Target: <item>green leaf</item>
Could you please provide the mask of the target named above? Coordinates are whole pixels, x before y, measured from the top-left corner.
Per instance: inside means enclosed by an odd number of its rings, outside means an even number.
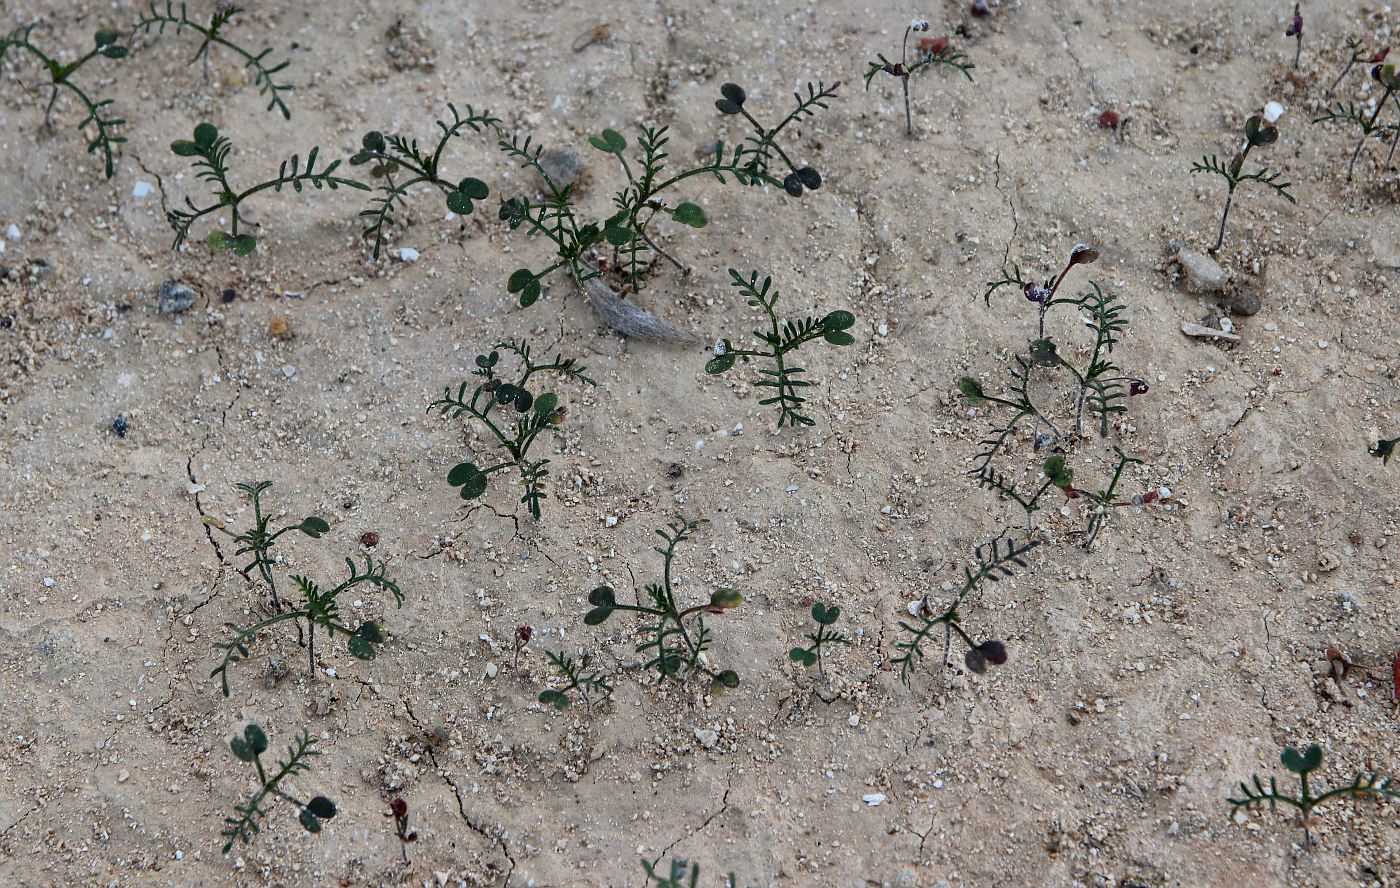
[[[535,275],[527,268],[520,268],[513,272],[508,279],[507,286],[508,292],[513,294],[521,292],[531,281],[535,280]]]
[[[113,29],[102,29],[95,32],[94,40],[96,48],[101,49],[115,43],[119,38],[119,33]]]
[[[195,142],[188,140],[177,140],[171,143],[170,147],[173,153],[182,157],[190,157],[195,156],[201,153],[201,149]]]
[[[129,52],[127,47],[116,45],[109,45],[101,49],[101,54],[106,57],[112,59],[120,59],[126,57]]]
[[[219,136],[219,131],[215,126],[206,122],[198,124],[194,130],[194,142],[200,147],[204,149],[209,149],[217,140]]]
[[[1065,457],[1061,455],[1054,455],[1046,459],[1043,468],[1047,477],[1055,486],[1063,489],[1071,487],[1073,483],[1073,470],[1066,467]]]
[[[251,749],[245,740],[240,737],[235,737],[230,740],[231,750],[238,759],[245,762],[251,762],[255,759]]]
[[[454,191],[446,196],[446,203],[449,210],[454,213],[461,216],[466,216],[472,213],[474,208],[472,198],[461,191]]]
[[[489,189],[486,183],[479,179],[472,177],[465,177],[457,184],[457,191],[464,194],[470,198],[476,200],[482,200],[489,196]]]
[[[571,704],[567,695],[556,690],[545,690],[539,694],[538,699],[540,703],[551,706],[557,710],[562,711],[568,709]]]
[[[233,239],[231,247],[232,251],[239,256],[246,256],[252,253],[256,248],[256,239],[251,235],[240,235]]]
[[[604,606],[600,606],[589,611],[584,618],[584,623],[591,626],[598,625],[606,621],[610,616],[613,611],[613,607]]]
[[[362,136],[362,147],[366,150],[379,153],[383,153],[387,147],[385,138],[381,132],[377,131],[371,131]]]
[[[605,129],[600,136],[589,137],[588,141],[591,146],[600,151],[621,156],[625,150],[627,144],[625,138],[619,133],[611,129]]]
[[[452,486],[457,487],[466,483],[472,478],[480,474],[478,468],[470,462],[456,464],[449,472],[448,483]]]
[[[318,538],[329,531],[329,524],[322,518],[315,516],[309,516],[295,529],[312,538]]]
[[[816,654],[799,647],[794,647],[789,652],[789,656],[790,660],[802,663],[807,666],[811,666],[816,664],[817,658]]]
[[[829,312],[820,322],[821,327],[828,331],[849,329],[855,322],[855,317],[851,312],[843,310]]]
[[[604,585],[597,587],[591,591],[588,597],[589,603],[594,605],[612,607],[616,606],[615,591],[610,587]]]
[[[1043,366],[1054,366],[1058,361],[1057,347],[1049,338],[1035,340],[1030,344],[1029,353],[1033,361]]]
[[[356,636],[360,637],[372,643],[382,643],[387,640],[387,636],[382,627],[376,621],[365,621],[356,631]]]
[[[848,346],[854,343],[854,337],[849,333],[842,331],[832,331],[827,333],[823,337],[827,343],[838,346]]]
[[[307,803],[306,808],[319,818],[324,819],[330,819],[336,816],[337,809],[334,803],[329,799],[323,796],[316,796]]]
[[[812,615],[815,621],[822,625],[832,625],[837,621],[840,615],[840,608],[837,606],[826,606],[820,603],[813,604]]]
[[[1310,772],[1319,768],[1322,761],[1322,750],[1317,744],[1309,745],[1305,753],[1301,753],[1294,747],[1286,747],[1281,756],[1281,762],[1289,770],[1300,775]]]
[[[738,687],[739,683],[739,677],[735,671],[731,670],[724,670],[718,674],[715,678],[716,683],[726,688],[732,689]]]
[[[520,293],[519,300],[521,307],[529,307],[537,301],[542,291],[541,285],[538,279],[532,279],[524,288]]]
[[[985,394],[979,381],[971,377],[965,376],[959,379],[957,385],[962,394],[968,399],[969,403],[975,406],[985,402]]]
[[[676,221],[694,228],[703,228],[708,222],[708,218],[704,210],[699,205],[689,202],[682,202],[671,212],[672,218]]]
[[[608,243],[614,246],[623,246],[633,241],[636,237],[635,232],[624,226],[614,226],[610,225],[604,228],[604,236]]]
[[[321,822],[315,814],[308,808],[304,808],[300,810],[298,819],[303,828],[309,832],[314,833],[319,833],[322,828]]]
[[[367,661],[375,659],[376,653],[373,644],[367,639],[357,634],[350,636],[347,640],[347,647],[351,654],[358,659]]]
[[[245,727],[244,734],[244,738],[251,750],[256,754],[261,754],[267,750],[269,744],[265,733],[257,724],[250,724]]]
[[[708,361],[705,366],[705,371],[707,374],[716,375],[726,372],[733,367],[736,361],[737,355],[731,352],[729,352],[723,355],[715,357]]]
[[[723,587],[713,591],[710,602],[710,606],[722,609],[730,609],[739,607],[742,603],[742,595],[737,590],[730,588]]]
[[[534,409],[537,414],[544,415],[551,413],[558,405],[559,400],[557,395],[552,393],[546,393],[539,396],[534,403]]]
[[[234,239],[226,233],[221,231],[215,231],[210,233],[206,239],[206,243],[213,249],[217,251],[224,251],[232,248],[234,243]]]

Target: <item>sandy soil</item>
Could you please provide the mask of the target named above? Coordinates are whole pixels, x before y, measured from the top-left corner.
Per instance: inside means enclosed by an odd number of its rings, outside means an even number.
[[[643,885],[640,859],[683,857],[703,865],[701,884],[863,886],[1367,886],[1400,884],[1397,808],[1338,803],[1321,817],[1313,850],[1283,813],[1231,820],[1224,798],[1251,772],[1278,773],[1282,746],[1321,743],[1328,781],[1400,764],[1389,662],[1399,644],[1394,473],[1365,453],[1378,431],[1396,435],[1397,179],[1372,146],[1345,183],[1350,134],[1312,125],[1348,34],[1384,46],[1396,14],[1371,3],[1309,2],[1301,73],[1293,76],[1284,2],[1010,2],[977,19],[959,2],[916,10],[892,3],[379,3],[258,5],[229,35],[290,58],[292,122],[267,113],[227,53],[203,82],[189,37],[140,42],[130,58],[83,69],[131,123],[110,183],[73,129],[82,114],[64,98],[47,133],[34,65],[7,62],[0,88],[0,232],[15,225],[0,259],[0,479],[0,880],[20,885]],[[712,108],[721,82],[740,81],[758,107],[785,111],[794,87],[814,78],[849,84],[794,143],[828,180],[802,202],[701,182],[690,191],[714,220],[704,233],[667,229],[667,245],[696,269],[687,279],[662,268],[642,297],[654,312],[707,338],[750,330],[752,315],[726,284],[728,266],[772,272],[790,313],[854,310],[857,345],[811,351],[815,429],[772,433],[773,415],[741,379],[704,376],[705,348],[638,344],[607,335],[567,282],[522,311],[502,282],[544,249],[495,220],[495,199],[535,188],[483,138],[453,147],[452,166],[492,184],[486,212],[446,223],[438,196],[416,196],[385,258],[371,262],[359,238],[359,193],[269,196],[250,206],[264,240],[252,259],[173,251],[161,207],[204,192],[167,145],[207,119],[235,139],[235,171],[250,178],[310,145],[348,155],[368,128],[428,137],[448,101],[496,109],[508,128],[586,153],[585,203],[605,212],[616,172],[583,140],[605,127],[670,124],[676,156],[735,129]],[[1034,327],[1024,299],[979,297],[1005,260],[1050,273],[1077,240],[1104,252],[1088,275],[1130,302],[1119,362],[1151,383],[1109,439],[1142,458],[1129,486],[1172,488],[1168,506],[1118,510],[1092,552],[1075,545],[1081,509],[1043,515],[1030,569],[968,601],[967,625],[1007,640],[1011,662],[981,677],[932,667],[904,689],[889,661],[908,601],[945,595],[973,549],[1021,518],[963,474],[986,427],[953,385],[966,372],[996,385]],[[228,542],[207,536],[201,513],[248,520],[233,482],[269,478],[278,514],[326,516],[330,534],[286,542],[287,570],[331,579],[370,530],[407,596],[400,611],[367,594],[355,615],[380,616],[393,637],[372,664],[325,646],[314,678],[293,633],[268,635],[236,670],[227,701],[209,674],[223,626],[265,611]],[[573,411],[553,450],[554,485],[542,524],[517,515],[506,486],[467,507],[443,479],[479,440],[424,410],[493,341],[518,335],[584,359],[599,386],[560,386]],[[657,683],[640,669],[625,620],[584,627],[587,589],[654,578],[653,529],[678,512],[712,521],[676,564],[683,591],[739,586],[745,606],[714,621],[716,659],[744,676],[734,693]],[[1211,243],[1221,184],[1187,172],[1201,154],[1228,151],[1245,118],[1271,99],[1285,104],[1281,139],[1259,159],[1288,171],[1299,205],[1242,188],[1221,262],[1263,309],[1234,321],[1238,345],[1187,340],[1179,327],[1215,309],[1179,282],[1171,242]],[[292,786],[335,797],[343,812],[314,837],[278,807],[257,842],[221,856],[220,821],[253,787],[226,741],[254,719],[281,749],[304,726],[325,753]],[[891,52],[914,11],[971,54],[976,84],[947,71],[915,81],[917,139],[905,139],[896,81],[860,87],[866,59]],[[615,674],[611,700],[557,715],[539,706],[548,649],[588,655]],[[98,26],[130,21],[129,5],[16,1],[0,24],[43,23],[35,37],[77,50]],[[815,599],[839,604],[854,646],[831,653],[825,679],[788,663]],[[169,278],[199,290],[192,311],[158,315],[154,291]],[[386,808],[404,797],[419,837],[404,867]],[[1110,443],[1091,438],[1075,449],[1076,470],[1092,477]],[[1358,664],[1341,690],[1325,674],[1328,645]],[[510,665],[513,628],[536,628],[518,674]],[[1132,118],[1121,140],[1095,124],[1109,106]],[[602,23],[610,34],[575,51],[575,39]],[[1374,98],[1354,73],[1343,94]]]

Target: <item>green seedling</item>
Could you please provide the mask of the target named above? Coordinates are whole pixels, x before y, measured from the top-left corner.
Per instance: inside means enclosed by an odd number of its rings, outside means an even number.
[[[831,628],[840,617],[840,608],[834,605],[828,605],[818,602],[812,605],[811,616],[817,625],[815,633],[810,633],[806,636],[811,642],[807,647],[792,647],[789,652],[789,659],[809,667],[817,665],[820,673],[824,674],[823,647],[830,644],[852,645],[851,639]]]
[[[52,112],[60,90],[67,90],[80,102],[87,112],[76,128],[81,131],[92,123],[95,133],[87,148],[89,153],[100,150],[103,156],[105,177],[111,179],[114,173],[114,147],[126,141],[126,137],[115,134],[115,130],[127,122],[123,119],[110,116],[113,99],[95,99],[73,81],[73,77],[86,63],[99,56],[116,61],[127,56],[129,48],[118,43],[121,34],[111,29],[101,29],[94,34],[94,48],[70,63],[63,64],[38,47],[31,39],[37,23],[14,29],[0,39],[0,63],[10,49],[27,52],[39,61],[48,77],[49,98],[45,110],[45,128],[52,126]]]
[[[545,191],[542,201],[519,195],[503,202],[498,215],[512,230],[520,228],[551,243],[553,257],[545,267],[517,269],[508,279],[508,288],[525,307],[534,304],[544,292],[544,284],[555,271],[563,270],[588,293],[590,302],[612,328],[624,334],[656,339],[685,340],[691,338],[623,301],[600,279],[604,266],[590,257],[595,249],[612,248],[612,266],[618,269],[628,290],[641,290],[653,257],[660,256],[685,274],[690,270],[660,245],[655,222],[666,218],[689,228],[704,228],[710,219],[700,204],[672,196],[678,185],[697,178],[780,189],[794,198],[822,186],[821,174],[811,166],[798,166],[778,140],[793,124],[827,107],[840,82],[829,86],[808,83],[805,95],[797,92],[795,109],[770,129],[748,111],[746,90],[733,83],[723,85],[716,107],[722,114],[742,117],[751,131],[745,140],[729,148],[718,141],[710,158],[696,165],[675,169],[668,164],[668,127],[642,127],[632,159],[625,136],[609,128],[588,141],[592,147],[615,158],[627,182],[613,198],[614,210],[606,219],[588,221],[577,206],[573,185],[559,185],[539,160],[544,149],[528,136],[503,138],[498,145],[509,156],[538,174]],[[596,280],[600,286],[586,287],[584,283]]]
[[[377,259],[387,242],[385,228],[395,224],[392,214],[396,204],[403,207],[409,191],[417,185],[428,184],[442,192],[448,211],[463,217],[473,214],[477,203],[489,197],[489,189],[485,182],[475,177],[450,179],[443,176],[441,169],[442,157],[449,144],[468,130],[474,133],[490,132],[499,136],[500,121],[487,109],[479,113],[470,105],[465,106],[466,116],[462,115],[453,103],[448,103],[449,119],[436,121],[440,131],[431,152],[419,147],[418,140],[372,131],[363,136],[360,151],[350,158],[351,165],[373,164],[370,170],[372,177],[381,181],[381,195],[372,199],[370,208],[359,213],[366,220],[362,236],[373,241],[373,256]]]
[[[289,777],[310,770],[309,759],[320,754],[314,747],[316,742],[304,729],[294,743],[288,746],[287,757],[278,761],[276,771],[269,774],[260,757],[268,748],[268,737],[257,724],[248,724],[241,737],[236,735],[230,742],[230,749],[239,760],[253,765],[259,780],[259,789],[246,801],[235,808],[235,815],[225,818],[226,826],[221,835],[227,840],[221,853],[228,854],[237,840],[249,844],[260,830],[267,811],[263,806],[279,798],[298,808],[298,822],[309,833],[320,833],[324,822],[336,816],[337,808],[328,797],[317,795],[304,803],[283,788],[283,782]]]
[[[1023,555],[1039,545],[1038,541],[1021,542],[995,540],[974,549],[975,568],[964,567],[964,582],[946,608],[940,612],[931,605],[927,595],[910,608],[911,616],[918,620],[918,624],[900,620],[899,627],[906,637],[894,644],[900,653],[891,661],[900,667],[900,678],[907,688],[924,654],[923,648],[937,627],[944,626],[944,649],[943,664],[946,665],[953,632],[969,647],[964,659],[965,666],[974,673],[983,674],[989,665],[1002,666],[1009,657],[1003,642],[991,638],[977,643],[962,626],[959,609],[968,595],[985,582],[995,582],[1014,573],[1013,567],[1027,567]]]
[[[552,668],[558,673],[562,684],[542,691],[538,696],[539,702],[561,711],[568,709],[571,704],[571,694],[576,692],[591,711],[592,704],[590,694],[595,693],[604,696],[610,695],[613,689],[605,673],[598,671],[588,671],[589,661],[585,655],[581,665],[563,653],[545,651],[546,655]]]
[[[396,582],[387,576],[385,564],[366,554],[363,570],[347,557],[348,579],[326,590],[306,576],[292,575],[289,580],[301,591],[302,603],[294,609],[285,609],[276,589],[274,569],[276,561],[269,552],[277,539],[289,531],[298,531],[314,539],[327,532],[330,526],[322,519],[312,515],[298,524],[271,531],[269,517],[262,513],[261,495],[271,484],[265,481],[254,484],[235,485],[251,497],[254,507],[254,526],[248,530],[237,534],[227,529],[225,521],[205,515],[205,523],[234,539],[240,546],[235,555],[251,554],[254,560],[241,571],[247,579],[255,568],[272,593],[275,614],[244,628],[231,623],[225,625],[231,634],[230,641],[215,643],[214,648],[224,656],[210,676],[219,678],[223,695],[229,697],[228,666],[251,656],[249,646],[261,631],[283,622],[305,620],[309,672],[316,673],[315,636],[318,625],[331,639],[338,632],[346,636],[349,652],[358,659],[371,660],[376,656],[375,646],[387,640],[384,631],[376,621],[368,620],[353,628],[342,622],[338,597],[348,590],[368,585],[390,593],[398,606],[402,606],[403,596]]]
[[[535,374],[550,373],[596,386],[577,360],[556,355],[552,362],[541,364],[533,362],[530,344],[512,340],[497,344],[489,354],[477,355],[473,375],[482,380],[467,394],[473,380],[464,380],[454,393],[450,387],[427,408],[454,419],[467,415],[490,433],[494,445],[504,453],[503,458],[483,469],[473,461],[456,464],[448,474],[449,484],[459,489],[462,499],[475,499],[485,494],[490,476],[499,472],[515,471],[524,490],[520,502],[526,504],[533,518],[539,521],[542,501],[548,496],[545,489],[549,458],[532,460],[529,455],[532,446],[544,432],[555,432],[568,415],[557,394],[550,392],[536,394],[529,385]],[[500,365],[501,351],[515,354],[521,366],[511,383],[502,378]]]
[[[905,30],[902,41],[900,61],[894,62],[877,53],[877,60],[868,62],[864,80],[867,93],[874,77],[882,72],[901,80],[906,120],[906,136],[913,136],[910,88],[910,78],[921,71],[941,65],[960,71],[970,82],[974,81],[970,72],[974,67],[965,53],[951,46],[947,36],[935,38],[920,37],[917,42],[915,61],[909,62],[909,41],[911,34],[928,32],[930,25],[928,21],[915,19]]]
[[[1348,122],[1360,129],[1361,133],[1348,164],[1347,180],[1351,181],[1359,154],[1367,139],[1374,137],[1384,139],[1390,135],[1392,144],[1385,165],[1389,166],[1394,156],[1396,144],[1400,142],[1400,124],[1378,124],[1379,116],[1391,100],[1400,113],[1400,75],[1393,64],[1382,65],[1377,64],[1372,73],[1373,79],[1380,83],[1385,92],[1369,114],[1350,100],[1344,106],[1340,101],[1331,106],[1325,114],[1313,120],[1313,124],[1340,121]]]
[[[1235,154],[1228,164],[1223,163],[1213,154],[1192,165],[1192,173],[1204,172],[1219,175],[1226,181],[1227,194],[1220,221],[1217,239],[1209,253],[1218,253],[1222,246],[1228,217],[1235,192],[1240,183],[1251,181],[1261,183],[1289,202],[1296,204],[1296,199],[1288,190],[1292,183],[1278,181],[1282,176],[1282,172],[1271,172],[1264,167],[1250,173],[1244,173],[1243,168],[1250,151],[1257,147],[1270,145],[1278,139],[1279,130],[1273,125],[1263,125],[1261,116],[1255,115],[1247,120],[1244,128],[1245,142],[1243,149]]]
[[[1345,39],[1346,49],[1349,55],[1348,61],[1327,91],[1327,95],[1331,95],[1355,66],[1360,63],[1371,64],[1383,63],[1389,51],[1389,46],[1376,53],[1369,53],[1362,48],[1362,43],[1359,39],[1348,37]]]
[[[1333,799],[1342,798],[1369,799],[1379,800],[1400,797],[1400,789],[1395,788],[1393,780],[1374,772],[1357,774],[1351,782],[1314,795],[1309,776],[1321,768],[1323,756],[1322,749],[1314,743],[1303,752],[1293,747],[1286,747],[1281,756],[1281,762],[1287,770],[1298,776],[1299,790],[1297,796],[1283,794],[1278,790],[1277,778],[1270,776],[1266,786],[1258,775],[1253,776],[1250,783],[1240,782],[1238,797],[1229,798],[1231,817],[1239,810],[1258,810],[1267,805],[1271,811],[1276,811],[1280,804],[1297,809],[1304,832],[1305,847],[1313,847],[1311,828],[1315,823],[1312,813],[1320,806]]]
[[[243,201],[267,189],[278,193],[289,186],[299,194],[307,184],[318,190],[325,188],[336,191],[341,185],[368,192],[370,187],[358,181],[333,175],[342,162],[339,158],[316,170],[319,148],[313,147],[308,153],[303,166],[298,154],[280,164],[278,176],[237,192],[228,180],[229,169],[226,162],[233,143],[210,123],[201,123],[195,127],[192,140],[177,140],[171,144],[171,151],[178,156],[192,158],[197,178],[214,186],[215,202],[200,208],[186,195],[185,202],[187,209],[172,209],[167,212],[167,220],[176,234],[172,248],[178,250],[185,242],[194,223],[205,216],[228,208],[231,228],[227,231],[217,230],[208,234],[207,243],[216,251],[230,251],[239,256],[246,256],[256,249],[256,237],[239,228],[248,224],[239,211]]]
[[[733,689],[739,685],[739,675],[733,670],[713,671],[703,662],[701,656],[710,647],[711,637],[704,620],[705,615],[721,615],[741,605],[743,596],[732,588],[719,588],[712,593],[707,603],[681,608],[671,579],[675,548],[706,522],[679,517],[664,530],[656,530],[666,544],[655,548],[663,560],[663,582],[648,584],[645,588],[648,604],[623,604],[618,602],[615,590],[605,585],[595,588],[588,597],[591,608],[584,617],[585,625],[599,626],[617,612],[636,612],[650,619],[639,631],[641,638],[636,650],[651,657],[644,667],[657,670],[662,677],[683,681],[698,672],[710,678],[714,686]]]
[[[163,9],[153,0],[146,13],[142,14],[131,30],[130,39],[134,39],[138,33],[163,35],[169,27],[178,36],[189,30],[203,38],[190,63],[202,60],[206,80],[209,75],[210,54],[211,46],[216,45],[226,48],[242,58],[246,67],[252,69],[259,94],[268,98],[267,111],[277,110],[286,119],[291,119],[291,113],[281,93],[293,91],[291,84],[279,83],[275,76],[288,67],[289,61],[273,62],[268,58],[273,50],[270,46],[255,54],[225,37],[222,32],[232,19],[245,10],[233,4],[221,2],[216,5],[206,24],[189,18],[185,2],[178,3],[178,11],[173,0],[166,0]]]
[[[652,888],[697,888],[701,872],[699,866],[675,857],[664,870],[655,868],[659,862],[653,862],[642,859],[642,865],[648,878],[648,885]],[[725,881],[726,888],[737,888],[736,875],[731,871]]]
[[[854,315],[844,310],[833,311],[820,318],[810,317],[796,321],[780,321],[775,308],[780,293],[772,287],[772,278],[766,275],[760,285],[756,270],[745,280],[736,269],[730,268],[731,286],[737,287],[750,305],[763,311],[769,323],[769,330],[756,330],[753,334],[768,350],[736,349],[728,339],[720,339],[715,344],[712,358],[704,365],[707,374],[718,375],[728,372],[739,358],[761,358],[772,362],[772,368],[762,368],[756,386],[773,390],[772,395],[758,401],[762,405],[777,404],[779,408],[778,429],[786,424],[811,426],[816,422],[801,411],[806,399],[798,392],[813,384],[799,377],[805,370],[789,363],[788,355],[805,343],[818,339],[837,346],[849,346],[855,339],[848,331],[855,321]]]

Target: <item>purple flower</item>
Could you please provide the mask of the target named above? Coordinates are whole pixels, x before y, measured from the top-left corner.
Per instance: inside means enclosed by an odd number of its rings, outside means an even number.
[[[1292,24],[1286,32],[1287,37],[1301,36],[1303,32],[1303,19],[1300,13],[1295,13]]]
[[[1031,283],[1025,285],[1024,294],[1029,301],[1039,304],[1044,304],[1048,299],[1050,295],[1050,291]]]
[[[1149,386],[1147,382],[1141,379],[1134,378],[1129,381],[1129,396],[1135,396],[1144,394],[1149,390]]]

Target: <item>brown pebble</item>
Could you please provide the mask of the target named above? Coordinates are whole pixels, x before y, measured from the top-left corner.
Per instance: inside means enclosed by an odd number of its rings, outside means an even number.
[[[273,337],[279,339],[286,339],[290,337],[290,328],[289,323],[286,317],[282,315],[272,315],[268,321],[268,333]]]
[[[374,531],[366,531],[360,538],[360,544],[367,548],[372,548],[378,545],[380,537],[378,533]]]

